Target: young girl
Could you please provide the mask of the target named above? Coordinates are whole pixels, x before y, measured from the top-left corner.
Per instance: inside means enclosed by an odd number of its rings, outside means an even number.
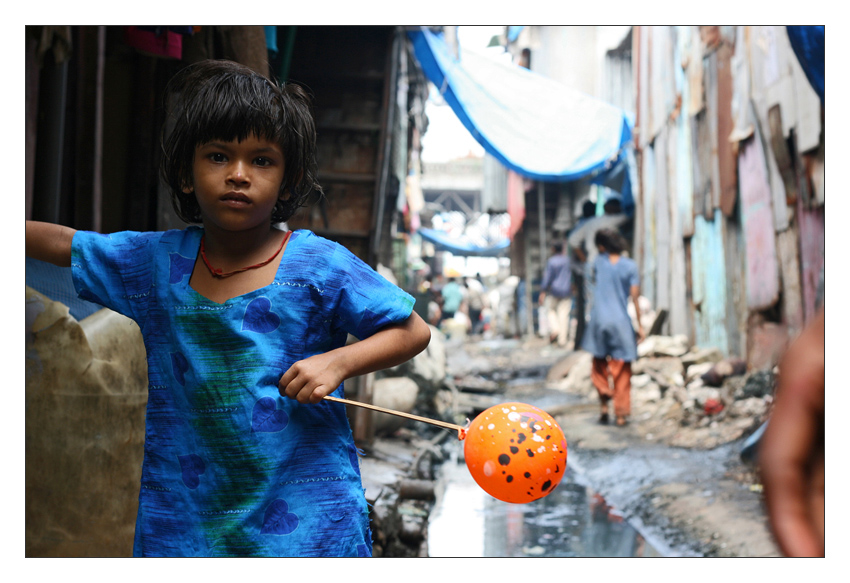
[[[601,407],[600,423],[607,423],[609,414],[608,403],[612,398],[617,426],[624,426],[630,413],[630,392],[631,362],[637,358],[636,337],[627,308],[627,302],[631,296],[640,323],[640,310],[638,302],[640,292],[638,271],[634,261],[621,255],[626,245],[618,232],[608,229],[602,229],[596,233],[594,241],[599,252],[592,267],[593,281],[593,303],[587,328],[583,336],[582,348],[593,355],[591,379],[599,395]],[[643,326],[638,324],[639,342],[644,336]],[[613,380],[613,392],[609,384],[609,373]]]
[[[145,448],[134,548],[136,556],[371,556],[371,535],[355,446],[343,405],[322,400],[328,394],[342,396],[344,379],[401,363],[425,349],[430,339],[429,327],[412,311],[413,299],[372,270],[343,247],[306,231],[283,232],[272,225],[286,221],[318,185],[316,181],[316,134],[306,95],[296,86],[279,87],[246,67],[226,61],[208,61],[185,68],[172,83],[179,97],[170,117],[175,126],[163,145],[162,175],[172,192],[175,210],[186,222],[202,224],[168,232],[96,234],[50,224],[26,222],[26,255],[71,268],[78,295],[133,318],[141,328],[147,352],[149,380]],[[346,346],[348,333],[362,340]]]

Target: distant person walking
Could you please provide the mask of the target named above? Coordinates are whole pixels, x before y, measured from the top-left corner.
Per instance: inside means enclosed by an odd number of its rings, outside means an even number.
[[[480,273],[474,278],[464,277],[464,285],[467,295],[468,312],[471,323],[471,334],[478,335],[483,331],[484,323],[482,319],[482,313],[486,305],[486,291],[484,286],[480,279]]]
[[[442,319],[451,319],[460,308],[464,298],[463,290],[458,282],[457,278],[452,278],[442,287],[441,294],[443,299],[442,312]]]
[[[640,321],[640,309],[638,300],[640,293],[640,281],[636,263],[631,259],[621,255],[625,247],[625,242],[620,234],[612,229],[600,229],[595,236],[595,242],[598,252],[591,269],[591,283],[593,287],[593,303],[586,332],[582,341],[582,348],[593,355],[591,380],[598,393],[601,407],[600,423],[607,423],[609,418],[609,401],[613,400],[614,412],[617,426],[625,426],[630,412],[631,364],[637,357],[637,342],[644,339],[644,331]],[[637,339],[627,308],[629,297],[633,301],[638,323]],[[613,380],[613,387],[609,377]]]
[[[572,300],[570,260],[564,251],[564,246],[562,242],[557,242],[552,245],[552,255],[547,262],[539,298],[539,305],[545,306],[549,325],[550,342],[557,342],[560,347],[566,347],[569,328]]]

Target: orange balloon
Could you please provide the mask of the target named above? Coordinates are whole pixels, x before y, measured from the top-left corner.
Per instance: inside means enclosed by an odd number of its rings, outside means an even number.
[[[512,402],[490,407],[475,418],[465,432],[464,455],[468,469],[479,486],[492,496],[503,501],[513,503],[528,503],[550,494],[561,480],[566,470],[567,454],[567,444],[562,430],[550,415],[538,408],[524,403]]]

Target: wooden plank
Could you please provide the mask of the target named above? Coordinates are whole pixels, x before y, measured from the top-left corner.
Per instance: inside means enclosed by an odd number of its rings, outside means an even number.
[[[776,248],[771,208],[770,189],[763,161],[764,157],[760,140],[752,139],[742,143],[739,158],[741,193],[741,214],[745,237],[747,265],[747,305],[750,310],[761,310],[769,308],[776,303],[779,293],[779,274],[776,253]]]
[[[656,278],[655,309],[670,309],[670,240],[671,236],[670,223],[670,196],[668,187],[667,126],[663,126],[654,142],[655,174],[655,196],[654,200],[655,212],[654,238],[655,242],[656,268],[655,274]]]
[[[791,206],[795,204],[798,195],[797,190],[797,178],[791,151],[789,150],[783,128],[782,113],[779,103],[769,108],[768,116],[769,141],[784,185],[786,196],[786,204]]]
[[[737,157],[737,143],[752,136],[754,132],[754,119],[750,102],[751,96],[751,86],[749,52],[749,27],[738,26],[734,50],[730,63],[733,79],[733,94],[731,106],[734,126],[730,138],[734,143],[735,154]]]
[[[637,52],[635,63],[637,84],[637,104],[636,108],[637,114],[637,130],[635,139],[636,147],[641,149],[646,148],[651,141],[648,137],[650,133],[649,98],[650,94],[649,81],[649,26],[640,26],[635,28]]]
[[[777,250],[779,261],[782,286],[782,310],[784,322],[787,326],[790,338],[794,338],[803,330],[804,322],[803,301],[800,275],[799,250],[797,242],[798,236],[798,230],[795,226],[777,234]]]
[[[657,253],[655,243],[655,207],[654,200],[656,195],[655,158],[654,148],[650,146],[643,149],[642,164],[643,179],[642,186],[642,209],[643,213],[642,228],[642,260],[641,265],[642,269],[641,280],[642,295],[649,299],[653,306],[657,305],[655,277]]]
[[[809,209],[804,207],[802,200],[798,200],[797,207],[797,216],[799,232],[800,256],[802,279],[804,317],[807,324],[815,316],[815,302],[819,277],[824,264],[825,230],[824,207]]]
[[[713,215],[713,210],[720,207],[720,170],[718,158],[718,144],[719,140],[718,131],[718,110],[719,106],[718,99],[718,56],[716,50],[704,58],[705,81],[706,119],[708,134],[708,142],[705,146],[709,157],[710,193],[710,205],[706,210]]]
[[[719,205],[725,216],[730,217],[734,214],[737,195],[737,159],[735,150],[730,140],[734,125],[732,113],[733,81],[731,60],[732,56],[732,47],[724,42],[717,50],[716,75],[717,81],[716,89],[717,123],[717,156],[719,176]]]
[[[701,215],[707,219],[711,219],[713,215],[711,200],[711,145],[706,111],[704,110],[691,118],[691,123],[693,186],[693,209],[694,217]]]
[[[726,274],[726,316],[725,321],[729,354],[743,357],[747,351],[747,320],[748,312],[746,300],[746,247],[744,241],[743,229],[739,218],[728,219],[723,215],[723,245],[725,253]]]

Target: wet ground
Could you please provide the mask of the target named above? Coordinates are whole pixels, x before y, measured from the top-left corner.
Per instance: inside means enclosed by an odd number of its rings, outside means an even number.
[[[490,497],[478,487],[463,464],[455,461],[443,464],[438,499],[430,519],[428,540],[429,556],[434,557],[620,557],[663,556],[614,508],[607,504],[602,496],[576,481],[575,473],[570,471],[551,494],[530,504],[509,504]]]
[[[514,400],[532,404],[552,414],[561,426],[568,441],[568,473],[551,495],[526,505],[507,504],[490,497],[475,484],[463,462],[460,442],[446,441],[447,462],[441,466],[437,497],[428,525],[428,553],[434,557],[502,557],[779,556],[769,533],[760,497],[739,458],[740,444],[736,442],[708,450],[669,447],[642,439],[634,425],[624,428],[597,425],[597,403],[545,387],[545,371],[569,353],[541,343],[508,340],[451,346],[448,365],[458,384],[458,405],[471,418],[488,406]]]

